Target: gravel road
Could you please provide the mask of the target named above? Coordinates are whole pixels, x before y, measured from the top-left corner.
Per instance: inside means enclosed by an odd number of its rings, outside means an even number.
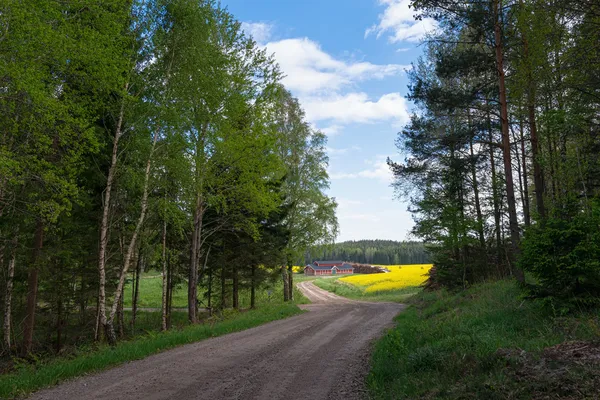
[[[299,289],[314,303],[302,306],[310,312],[250,329],[184,346],[113,368],[104,372],[80,378],[34,394],[31,399],[85,399],[89,400],[110,399],[307,399],[364,399],[366,395],[364,381],[368,368],[370,345],[392,323],[393,317],[404,308],[400,304],[359,302],[340,297],[318,288],[310,280],[298,284]]]

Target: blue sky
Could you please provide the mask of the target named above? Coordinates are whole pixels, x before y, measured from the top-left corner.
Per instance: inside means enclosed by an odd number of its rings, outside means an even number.
[[[385,163],[387,157],[400,158],[394,143],[397,133],[408,120],[411,106],[404,98],[407,91],[406,68],[422,53],[418,45],[424,34],[434,28],[434,23],[428,19],[413,21],[414,11],[408,8],[409,0],[223,0],[223,4],[243,23],[243,28],[274,55],[286,76],[282,82],[300,100],[310,123],[328,135],[329,171],[331,182],[330,193],[339,203],[337,214],[340,225],[338,241],[368,239],[405,240],[413,224],[405,204],[393,199],[393,190],[390,186],[391,175]]]

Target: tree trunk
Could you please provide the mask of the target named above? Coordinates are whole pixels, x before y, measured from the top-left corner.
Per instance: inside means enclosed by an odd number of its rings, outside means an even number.
[[[171,254],[167,252],[167,277],[168,275],[167,284],[167,330],[171,328],[171,314],[172,302],[173,284],[172,282],[173,268],[171,264]]]
[[[232,268],[233,278],[232,302],[233,303],[232,305],[234,309],[239,310],[239,281],[238,270],[237,265],[234,264]]]
[[[283,291],[284,301],[289,301],[289,286],[287,277],[286,268],[283,264],[281,267],[281,273],[283,284]]]
[[[525,199],[524,204],[524,209],[525,225],[528,227],[531,223],[531,212],[529,194],[529,180],[528,174],[526,153],[525,146],[525,140],[523,126],[523,122],[521,118],[520,122],[521,144],[522,162],[523,166],[524,194]]]
[[[226,307],[226,298],[227,300],[226,293],[226,271],[225,266],[221,266],[221,302],[220,306],[221,310],[225,309]]]
[[[123,339],[125,335],[124,330],[124,310],[123,297],[119,298],[119,302],[116,314],[117,322],[119,337],[121,339]]]
[[[10,353],[11,345],[12,314],[12,299],[14,275],[15,270],[17,243],[18,238],[15,236],[12,242],[11,258],[8,265],[6,285],[5,302],[3,328],[3,342],[7,352]]]
[[[166,220],[163,221],[162,240],[162,251],[161,255],[162,267],[162,300],[161,304],[162,318],[161,330],[166,332],[167,328],[167,305],[168,283],[167,269],[166,250],[166,242],[167,224]]]
[[[154,135],[152,147],[146,164],[144,179],[144,187],[141,202],[141,208],[139,216],[125,256],[124,263],[120,275],[109,319],[110,324],[105,325],[105,330],[112,327],[115,315],[123,292],[125,281],[131,261],[136,245],[137,238],[140,233],[147,212],[149,191],[149,182],[152,163],[153,154],[155,150],[158,139],[158,129],[156,129]],[[117,343],[109,341],[114,337],[114,332],[112,335],[108,335],[109,344],[113,345]]]
[[[510,137],[509,134],[508,115],[504,68],[502,32],[500,22],[499,8],[501,0],[493,0],[495,24],[494,28],[495,38],[495,45],[496,61],[499,89],[499,97],[501,121],[502,142],[506,188],[507,199],[509,218],[509,224],[511,235],[512,255],[516,256],[519,251],[520,237],[516,207],[516,201],[514,191],[512,168]],[[515,270],[515,277],[520,281],[524,281],[523,271]]]
[[[56,328],[57,334],[56,349],[56,354],[59,354],[61,350],[62,346],[62,307],[63,309],[62,300],[62,296],[60,292],[60,290],[58,294],[57,311],[57,315]]]
[[[86,323],[86,309],[87,305],[85,293],[85,275],[82,270],[80,281],[80,292],[78,302],[79,300],[79,325],[83,327]]]
[[[106,252],[108,244],[109,216],[112,187],[116,173],[118,157],[118,146],[122,131],[122,127],[124,118],[125,102],[125,95],[122,100],[114,136],[111,160],[107,178],[102,207],[102,218],[100,226],[100,236],[98,262],[99,282],[98,305],[98,314],[99,324],[106,330],[107,326],[106,305]],[[125,91],[128,91],[128,82],[125,86]],[[97,335],[99,337],[99,329],[96,329]]]
[[[42,248],[43,247],[44,225],[40,218],[36,223],[36,230],[34,238],[34,244],[33,255],[30,268],[29,269],[26,317],[24,325],[22,356],[26,356],[32,351],[33,335],[35,324],[35,314],[37,302],[38,280],[38,275],[39,271],[38,266]]]
[[[256,287],[256,266],[252,264],[251,269],[251,289],[250,308],[254,309],[256,305],[256,295],[255,291]]]
[[[294,294],[293,285],[293,267],[292,262],[288,262],[288,290],[289,300],[292,301],[294,300],[293,292]]]
[[[193,324],[197,323],[197,291],[198,273],[199,251],[201,240],[202,218],[203,211],[202,208],[202,197],[199,192],[196,197],[196,204],[194,214],[194,225],[191,242],[190,257],[190,262],[188,274],[188,316],[189,322]]]
[[[94,341],[97,342],[100,340],[101,332],[100,328],[101,328],[100,307],[99,296],[97,296],[96,313],[96,319],[94,335]]]
[[[138,257],[135,274],[135,278],[133,294],[132,303],[132,315],[131,320],[132,332],[135,336],[135,326],[137,314],[139,296],[140,274],[141,276],[143,258],[142,260],[141,248],[138,252]]]
[[[519,147],[515,146],[513,149],[516,160],[518,181],[518,190],[520,197],[524,215],[525,225],[528,226],[527,224],[528,210],[526,206],[527,203],[527,199],[525,195],[525,190],[523,182],[523,173],[521,159],[520,151]],[[515,130],[511,130],[514,144],[516,145],[519,142],[519,137],[518,139],[514,131]]]
[[[490,162],[492,186],[492,190],[494,213],[495,234],[497,246],[497,266],[499,266],[503,258],[502,255],[502,249],[503,247],[501,238],[500,207],[500,200],[499,198],[495,160],[495,154],[493,144],[494,141],[490,114],[488,110],[487,115],[487,119],[489,132],[490,144],[489,148],[490,154]]]
[[[475,199],[475,203],[477,218],[477,228],[480,244],[482,248],[485,248],[485,244],[484,225],[480,202],[479,186],[478,184],[476,166],[474,155],[472,139],[470,142],[470,153],[472,161],[471,165],[474,195]]]
[[[209,315],[212,316],[212,286],[213,272],[211,267],[208,271],[209,276],[208,277],[208,304],[207,304],[209,311]]]
[[[530,64],[529,49],[529,44],[526,32],[522,31],[523,45],[523,54],[525,62],[527,66],[527,98],[528,120],[530,135],[533,168],[534,172],[534,183],[536,202],[536,209],[542,221],[546,218],[546,213],[544,201],[545,191],[545,186],[542,169],[540,163],[540,150],[537,128],[535,106],[536,101],[535,82]],[[523,7],[523,2],[520,0],[520,6]]]

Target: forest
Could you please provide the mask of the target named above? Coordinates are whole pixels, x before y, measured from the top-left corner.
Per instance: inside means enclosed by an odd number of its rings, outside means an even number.
[[[557,309],[567,310],[596,305],[600,300],[600,4],[589,0],[525,1],[493,1],[415,0],[412,4],[420,18],[434,18],[439,29],[424,42],[424,54],[410,71],[409,97],[416,106],[410,122],[397,137],[397,146],[406,156],[404,160],[387,159],[395,178],[394,185],[397,195],[410,201],[416,224],[413,233],[431,246],[434,268],[428,283],[430,287],[464,288],[474,283],[511,276],[521,282],[531,297],[543,299]]]
[[[307,251],[303,264],[309,264],[316,260],[339,260],[357,263],[388,265],[411,264],[425,264],[429,263],[429,255],[423,243],[419,242],[400,242],[389,240],[361,240],[341,242],[331,245],[312,248]]]
[[[310,247],[332,242],[337,233],[336,201],[325,193],[328,188],[326,136],[309,125],[297,100],[281,85],[281,73],[273,58],[242,31],[240,23],[214,0],[55,1],[13,0],[0,2],[0,301],[3,319],[0,352],[6,356],[60,353],[65,344],[65,332],[79,332],[69,343],[84,344],[102,340],[114,345],[124,334],[124,287],[133,286],[131,325],[135,325],[136,305],[144,273],[153,271],[161,277],[161,308],[156,330],[170,330],[173,288],[187,286],[187,318],[192,325],[199,321],[198,307],[240,308],[240,292],[250,293],[250,308],[256,305],[256,291],[268,282],[283,282],[285,300],[293,298],[292,263]]]

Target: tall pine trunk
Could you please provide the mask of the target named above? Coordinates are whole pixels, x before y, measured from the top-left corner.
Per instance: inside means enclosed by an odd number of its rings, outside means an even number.
[[[28,278],[28,288],[27,297],[26,316],[24,325],[23,342],[22,355],[27,356],[32,350],[34,327],[35,329],[35,316],[37,301],[39,265],[43,244],[44,230],[44,224],[40,218],[36,223],[36,229],[34,239],[33,255],[29,269]]]
[[[530,209],[528,173],[527,164],[526,152],[525,147],[525,141],[522,116],[520,117],[519,122],[520,135],[519,140],[521,147],[521,158],[522,168],[521,166],[523,183],[522,192],[522,202],[525,226],[529,227],[531,223]],[[518,154],[518,148],[517,151]]]
[[[519,230],[513,179],[511,153],[511,148],[509,130],[508,109],[506,93],[505,77],[503,55],[503,42],[501,24],[499,10],[501,7],[500,0],[493,0],[494,24],[494,30],[496,63],[499,88],[499,96],[501,123],[502,143],[504,165],[509,221],[509,225],[511,236],[511,244],[513,256],[515,256],[519,253],[520,235]],[[524,276],[521,270],[515,269],[515,277],[520,281],[524,281]]]
[[[470,154],[472,159],[471,168],[472,177],[474,194],[475,200],[475,205],[477,217],[477,230],[480,243],[481,247],[485,248],[484,224],[480,201],[479,185],[478,183],[476,165],[474,155],[472,139],[470,142]]]
[[[530,136],[534,180],[535,197],[536,199],[536,209],[542,222],[546,216],[546,211],[544,202],[545,190],[546,192],[542,168],[540,162],[540,150],[535,110],[536,98],[535,82],[531,65],[529,46],[529,41],[526,32],[522,30],[523,48],[523,56],[527,70],[526,69],[527,85],[527,100],[528,120]],[[521,9],[523,6],[523,1],[519,2]]]
[[[496,252],[497,261],[496,263],[499,269],[502,258],[503,245],[501,237],[501,227],[500,202],[498,186],[498,181],[496,169],[494,146],[494,140],[490,113],[488,109],[487,116],[487,121],[489,133],[490,147],[489,145],[490,157],[490,162],[492,186],[492,199],[494,211],[494,221],[496,241],[497,245]]]

